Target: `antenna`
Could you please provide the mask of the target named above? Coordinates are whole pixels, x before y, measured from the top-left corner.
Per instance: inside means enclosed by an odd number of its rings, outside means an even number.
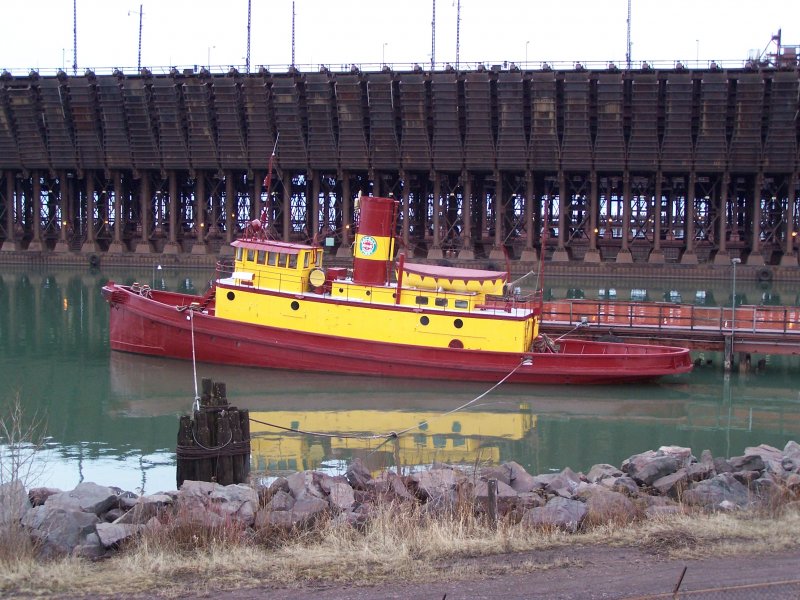
[[[247,40],[246,63],[246,72],[249,73],[250,71],[251,40],[251,6],[252,0],[248,0],[248,6],[247,29]]]
[[[631,6],[632,0],[628,0],[627,25],[627,36],[626,57],[627,69],[630,70],[631,68],[632,57],[631,50]]]
[[[142,26],[143,6],[144,5],[140,4],[139,17],[139,26],[138,49],[138,56],[137,69],[141,72],[141,64],[142,42]]]
[[[77,76],[77,0],[73,0],[73,63],[72,67],[73,71],[73,76]]]
[[[436,27],[436,0],[432,0],[432,24],[431,22],[432,29],[431,56],[431,71],[435,70],[435,49]]]
[[[460,10],[461,0],[457,0],[457,22],[456,45],[456,70],[459,70],[460,50]]]
[[[144,5],[140,4],[139,11],[139,18],[138,41],[138,53],[137,70],[141,73],[141,64],[142,42],[142,35],[143,13],[143,6]],[[131,14],[131,10],[128,10],[128,16],[132,15]]]
[[[295,3],[293,0],[292,5],[292,57],[291,64],[294,69],[295,65]]]

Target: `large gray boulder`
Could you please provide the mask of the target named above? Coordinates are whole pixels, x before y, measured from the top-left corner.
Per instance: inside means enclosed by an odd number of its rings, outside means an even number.
[[[675,472],[660,478],[656,480],[652,483],[652,487],[662,495],[667,495],[673,498],[678,499],[689,483],[689,476],[686,468],[680,468]]]
[[[71,511],[91,512],[99,516],[117,505],[117,494],[112,488],[98,485],[92,482],[82,482],[72,490],[54,494],[48,497],[44,505],[54,509],[60,509]]]
[[[586,476],[589,483],[596,483],[607,478],[617,478],[623,476],[623,474],[618,467],[608,464],[602,463],[593,465]]]
[[[326,499],[326,494],[322,488],[321,484],[323,479],[323,474],[315,471],[304,471],[291,474],[286,480],[293,497],[298,500],[307,496],[322,499]]]
[[[366,488],[374,495],[390,501],[401,501],[414,502],[416,499],[412,493],[407,488],[404,478],[391,471],[383,471],[375,478],[369,481]]]
[[[348,467],[345,476],[353,489],[360,490],[366,490],[369,482],[372,478],[372,474],[360,458],[356,458]]]
[[[619,477],[607,477],[599,479],[597,483],[607,489],[624,494],[632,498],[639,497],[640,489],[637,483],[630,477],[626,475]]]
[[[656,451],[649,451],[631,456],[622,463],[621,470],[636,481],[643,485],[649,486],[655,481],[663,477],[674,473],[680,468],[689,464],[691,455],[690,449],[675,447],[663,447]]]
[[[327,501],[310,495],[306,495],[294,501],[290,508],[283,510],[275,510],[273,506],[267,506],[258,511],[254,521],[255,529],[271,528],[284,529],[300,528],[310,526],[320,517],[329,512],[329,505]],[[281,503],[281,507],[287,505]]]
[[[539,489],[538,485],[533,476],[528,473],[523,467],[514,461],[511,461],[504,464],[504,466],[508,472],[509,476],[509,485],[515,492],[522,493],[531,492]]]
[[[100,520],[94,513],[44,505],[32,508],[22,517],[22,525],[31,531],[31,535],[40,545],[40,555],[44,558],[53,558],[72,554],[76,546],[87,544],[87,536],[96,533],[95,529]]]
[[[747,471],[751,471],[762,472],[766,468],[766,464],[760,455],[752,454],[750,455],[745,455],[729,458],[728,461],[734,472]]]
[[[584,522],[590,525],[598,525],[608,523],[626,524],[632,522],[639,516],[637,509],[633,502],[624,494],[608,490],[601,486],[597,485],[592,488],[582,491],[581,496],[586,498],[585,502],[586,510]]]
[[[11,524],[18,523],[20,520],[31,507],[30,501],[24,485],[21,480],[15,480],[0,485],[0,527],[4,528]]]
[[[713,478],[692,484],[690,489],[683,493],[683,502],[689,505],[701,506],[707,509],[721,508],[722,502],[740,507],[746,507],[750,501],[750,495],[747,488],[730,473],[722,473]]]
[[[429,470],[419,471],[409,476],[409,481],[414,484],[419,497],[427,502],[438,503],[449,503],[453,501],[457,482],[456,472],[450,468],[434,468]]]
[[[763,444],[753,447],[746,447],[744,453],[744,457],[759,457],[764,465],[763,469],[754,468],[749,470],[763,470],[765,469],[771,473],[781,476],[784,470],[782,465],[784,457],[784,453],[780,450],[767,444]]]
[[[583,482],[580,475],[575,473],[568,467],[558,473],[538,476],[537,480],[545,479],[544,489],[550,494],[557,495],[566,498],[571,498],[578,490]]]
[[[252,487],[242,484],[235,484],[223,486],[216,483],[186,480],[182,484],[175,500],[176,513],[180,518],[192,523],[218,526],[228,521],[233,521],[245,526],[252,526],[254,522],[259,503],[258,494]]]
[[[558,528],[574,534],[581,525],[587,512],[586,505],[579,501],[557,496],[551,499],[545,506],[532,508],[525,512],[521,520],[521,525],[530,527],[551,528]]]
[[[102,546],[106,548],[111,548],[117,546],[122,542],[142,532],[146,528],[144,524],[99,523],[98,523],[96,526],[96,532]]]
[[[159,493],[140,497],[135,499],[132,503],[128,500],[124,501],[125,506],[131,506],[128,510],[113,522],[117,524],[143,525],[148,522],[151,518],[161,516],[174,501],[171,495]]]
[[[355,503],[355,496],[352,488],[348,483],[339,481],[333,481],[328,487],[328,502],[332,508],[342,511],[347,511],[351,509]]]

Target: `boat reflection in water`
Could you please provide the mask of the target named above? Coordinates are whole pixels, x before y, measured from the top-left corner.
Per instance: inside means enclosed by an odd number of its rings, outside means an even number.
[[[251,410],[252,469],[270,476],[311,468],[340,474],[354,457],[362,457],[370,469],[427,465],[436,462],[473,465],[515,461],[536,474],[568,467],[582,471],[599,462],[618,464],[632,454],[670,444],[689,446],[698,454],[708,447],[716,457],[741,454],[746,446],[765,443],[781,447],[789,440],[800,438],[800,397],[794,384],[796,366],[786,372],[778,369],[766,376],[723,376],[719,367],[696,368],[690,377],[667,378],[661,384],[606,386],[591,389],[556,386],[502,385],[459,412],[448,412],[484,394],[489,387],[475,383],[409,381],[242,368],[199,364],[196,375],[226,383],[230,404]],[[121,417],[131,418],[190,413],[194,393],[192,363],[117,353],[111,353],[112,404],[109,409]],[[388,434],[407,430],[398,440],[385,441]],[[316,436],[286,431],[276,427],[324,434]]]

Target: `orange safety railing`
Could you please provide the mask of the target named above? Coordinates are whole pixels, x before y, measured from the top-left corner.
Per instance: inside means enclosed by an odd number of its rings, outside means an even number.
[[[730,307],[709,307],[668,303],[565,299],[545,302],[542,317],[543,324],[572,324],[580,322],[585,318],[590,325],[641,328],[734,331],[800,334],[800,307],[786,306],[739,306],[735,310]]]

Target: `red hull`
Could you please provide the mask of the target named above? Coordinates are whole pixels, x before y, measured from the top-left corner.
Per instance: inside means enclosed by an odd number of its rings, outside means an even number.
[[[648,380],[663,376],[689,372],[692,367],[689,351],[682,348],[569,340],[560,340],[560,353],[508,353],[432,348],[356,340],[240,323],[197,312],[180,311],[176,308],[203,301],[197,296],[154,291],[151,299],[134,293],[127,287],[108,282],[102,293],[110,305],[110,345],[113,350],[192,360],[192,335],[196,361],[203,362],[281,369],[421,379],[497,382],[514,371],[508,381],[516,383],[596,384]],[[521,365],[522,359],[531,359],[531,364]]]

